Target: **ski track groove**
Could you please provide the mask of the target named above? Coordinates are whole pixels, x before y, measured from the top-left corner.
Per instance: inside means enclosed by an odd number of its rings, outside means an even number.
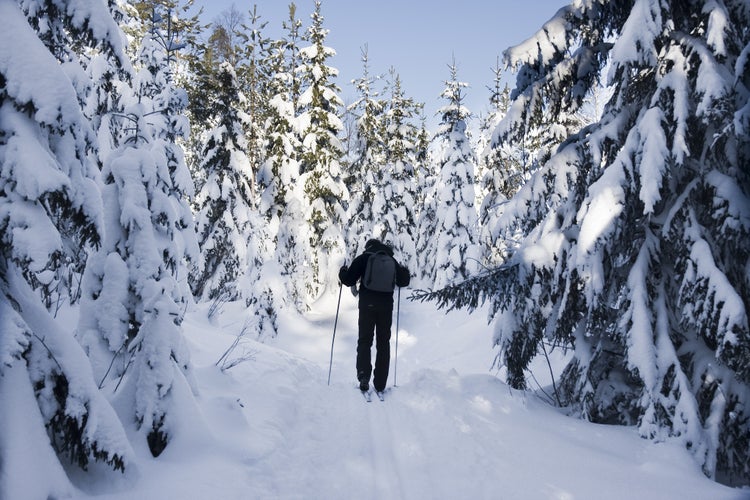
[[[405,491],[404,486],[405,485],[402,474],[403,469],[401,461],[395,452],[396,446],[399,444],[394,435],[395,428],[392,424],[392,418],[390,414],[395,408],[394,404],[388,405],[392,408],[385,407],[391,397],[389,396],[386,401],[380,402],[382,407],[377,410],[384,415],[384,426],[387,431],[387,438],[383,441],[389,445],[387,447],[388,451],[389,463],[392,470],[395,481],[396,489],[400,496],[396,498],[408,498]]]
[[[371,442],[371,449],[373,464],[373,476],[377,493],[376,498],[404,499],[403,483],[393,448],[394,444],[392,428],[386,405],[387,401],[376,400],[368,404],[368,417]]]

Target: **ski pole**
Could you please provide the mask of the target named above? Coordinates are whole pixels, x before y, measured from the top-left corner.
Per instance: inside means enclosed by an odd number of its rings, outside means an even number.
[[[342,291],[343,286],[340,282],[340,288],[339,292],[338,299],[336,314],[334,325],[332,340],[330,359],[329,367],[328,380],[328,385],[330,386],[331,373],[333,357],[335,336],[338,318]]]
[[[396,335],[395,350],[394,373],[394,387],[397,387],[397,370],[398,348],[399,321],[400,313],[400,292],[401,288],[399,286],[398,290],[397,311]]]

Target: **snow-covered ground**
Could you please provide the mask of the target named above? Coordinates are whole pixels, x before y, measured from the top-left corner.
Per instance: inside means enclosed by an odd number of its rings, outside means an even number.
[[[749,499],[750,491],[726,488],[705,478],[688,452],[676,444],[656,444],[640,438],[633,428],[596,425],[565,416],[533,394],[512,391],[490,369],[494,355],[484,313],[454,312],[446,315],[431,304],[411,303],[402,296],[396,382],[398,386],[389,390],[384,401],[365,402],[354,384],[357,301],[344,289],[336,336],[331,385],[326,385],[337,295],[327,296],[308,316],[281,318],[279,337],[262,343],[245,340],[232,355],[247,354],[250,358],[224,373],[214,365],[241,330],[246,316],[239,304],[230,304],[211,322],[203,305],[187,317],[185,329],[192,353],[199,406],[183,409],[184,427],[178,430],[166,451],[154,460],[146,448],[136,449],[139,459],[137,476],[118,477],[112,483],[87,486],[81,498],[124,499],[556,499]],[[542,384],[549,379],[547,365],[540,362],[533,371]],[[389,385],[394,383],[393,355]]]

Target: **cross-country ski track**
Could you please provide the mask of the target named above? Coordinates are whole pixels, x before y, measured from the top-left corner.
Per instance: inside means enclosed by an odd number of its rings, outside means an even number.
[[[137,481],[123,477],[118,492],[92,491],[107,499],[538,499],[740,499],[746,492],[721,486],[704,477],[690,454],[676,443],[656,443],[640,438],[634,428],[596,425],[566,415],[565,411],[551,406],[534,393],[511,390],[502,380],[502,372],[490,371],[496,353],[492,348],[492,330],[483,311],[442,313],[432,305],[401,301],[397,387],[393,387],[395,343],[395,317],[390,378],[384,401],[366,402],[357,388],[354,373],[357,315],[356,300],[344,292],[337,328],[330,386],[327,381],[337,294],[332,293],[307,314],[281,316],[278,337],[262,341],[243,340],[233,354],[250,358],[225,372],[214,365],[239,332],[246,318],[241,304],[229,304],[210,321],[201,306],[188,315],[184,330],[192,353],[195,406],[181,409],[184,424],[174,434],[172,443],[158,459],[151,458],[146,448],[136,450],[140,461]],[[550,379],[545,361],[534,364],[534,376],[543,384]],[[561,353],[552,360],[557,371],[564,365]]]

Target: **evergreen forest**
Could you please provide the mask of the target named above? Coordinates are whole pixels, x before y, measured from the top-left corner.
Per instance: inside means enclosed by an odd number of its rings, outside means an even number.
[[[574,0],[524,42],[505,50],[485,85],[490,90],[485,110],[468,110],[457,61],[447,65],[440,109],[432,110],[406,93],[399,73],[371,68],[365,47],[354,102],[344,103],[333,49],[326,41],[325,0],[289,5],[287,19],[266,19],[256,7],[245,13],[233,8],[206,25],[192,0],[0,0],[0,405],[13,393],[33,395],[46,445],[69,471],[100,465],[126,471],[141,444],[156,457],[169,447],[183,400],[195,397],[193,368],[182,326],[188,309],[207,303],[212,314],[237,301],[247,309],[249,335],[262,341],[280,336],[279,312],[307,313],[322,296],[339,293],[338,271],[373,237],[388,243],[412,275],[411,301],[433,301],[446,310],[488,308],[497,366],[506,368],[509,387],[530,390],[526,371],[533,358],[560,349],[571,357],[556,381],[551,403],[580,420],[636,427],[643,439],[681,442],[709,478],[731,486],[750,485],[750,4],[749,0]],[[0,470],[14,458],[0,428]],[[73,329],[60,316],[72,307],[79,312]],[[125,432],[134,421],[138,435]]]

